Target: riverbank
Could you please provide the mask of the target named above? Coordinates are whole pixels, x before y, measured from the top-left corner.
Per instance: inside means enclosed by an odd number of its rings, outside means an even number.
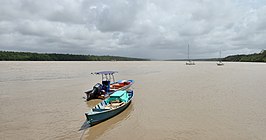
[[[65,54],[47,53],[41,53],[23,52],[18,52],[4,51],[0,51],[0,61],[149,61],[149,59],[135,58],[126,57],[116,56],[105,56],[87,55],[69,54]]]

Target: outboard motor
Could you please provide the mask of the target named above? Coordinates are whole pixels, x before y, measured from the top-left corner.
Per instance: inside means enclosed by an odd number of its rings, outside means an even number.
[[[100,94],[101,96],[102,85],[100,83],[96,83],[98,84],[94,85],[93,89],[85,92],[87,96],[87,101],[89,101],[91,99],[97,98]]]
[[[109,92],[110,88],[110,81],[102,81],[102,85],[103,85],[102,89],[106,91],[104,92]]]

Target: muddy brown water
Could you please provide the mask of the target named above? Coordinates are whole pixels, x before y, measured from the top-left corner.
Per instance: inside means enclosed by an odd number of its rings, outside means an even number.
[[[184,62],[174,62],[152,61],[150,62],[0,62],[0,140],[33,140],[40,139],[45,140],[55,139],[59,140],[64,139],[104,140],[109,139],[121,140],[150,139],[166,140],[170,139],[181,140],[254,140],[266,140],[266,64],[260,63],[225,63],[224,66],[218,67],[215,62],[196,62],[196,66],[186,66]],[[99,102],[99,100],[93,100],[86,103],[82,97],[86,95],[83,92],[90,88],[96,83],[100,81],[101,77],[89,74],[92,72],[101,70],[117,70],[116,79],[132,79],[136,81],[132,88],[135,94],[133,101],[129,107],[120,114],[104,122],[83,131],[78,131],[86,119],[84,113]]]

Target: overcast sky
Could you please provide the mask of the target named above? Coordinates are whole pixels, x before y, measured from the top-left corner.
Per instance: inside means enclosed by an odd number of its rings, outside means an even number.
[[[134,57],[162,59],[187,58],[187,46],[190,45],[190,58],[206,58],[219,57],[219,51],[222,50],[222,57],[232,54],[242,54],[258,52],[266,48],[266,0],[0,0],[0,50],[23,51],[57,53],[89,54],[98,55],[114,55]]]

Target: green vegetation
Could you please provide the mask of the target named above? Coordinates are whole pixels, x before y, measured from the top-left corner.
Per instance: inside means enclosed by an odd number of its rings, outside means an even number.
[[[39,53],[21,52],[2,51],[0,51],[0,61],[148,61],[148,59],[134,58],[125,57],[115,56],[103,56],[87,55],[83,55],[65,54],[58,54],[54,53],[50,54],[44,53],[45,54]]]
[[[228,61],[243,62],[266,62],[266,50],[263,50],[259,53],[257,53],[245,55],[236,55],[228,56],[222,59],[224,61]]]

